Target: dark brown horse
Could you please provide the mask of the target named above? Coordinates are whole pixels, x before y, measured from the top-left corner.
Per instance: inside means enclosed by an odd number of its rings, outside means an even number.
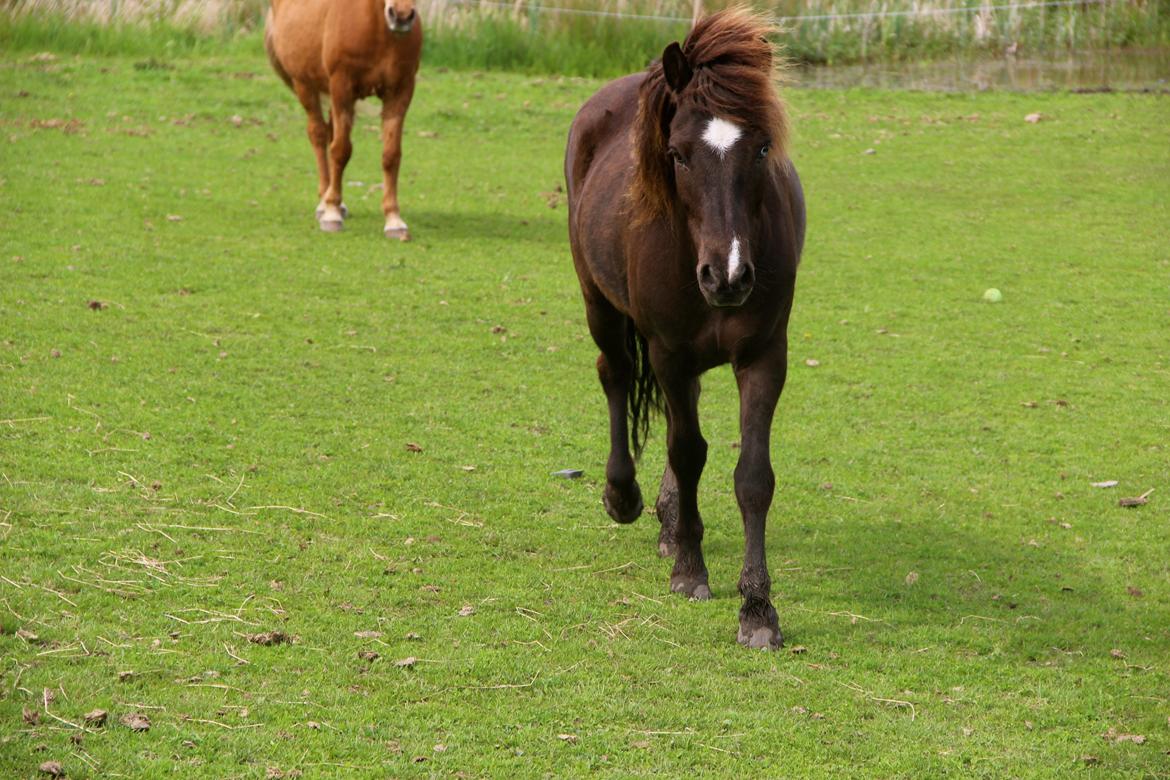
[[[711,597],[701,546],[703,533],[696,493],[708,450],[698,422],[699,376],[714,366],[731,363],[739,388],[741,447],[734,478],[745,534],[738,641],[751,647],[777,648],[782,641],[765,555],[765,523],[775,487],[770,455],[770,428],[787,369],[787,327],[805,228],[804,193],[786,152],[787,118],[774,85],[775,56],[767,38],[776,32],[763,19],[737,7],[699,20],[682,45],[673,42],[647,71],[609,83],[583,106],[572,124],[566,157],[571,247],[586,306],[588,326],[601,352],[597,365],[609,408],[610,440],[603,505],[617,523],[633,522],[644,509],[629,443],[632,428],[635,455],[640,453],[652,407],[666,403],[668,462],[657,501],[660,554],[675,556],[670,589],[699,600]]]
[[[399,212],[397,190],[403,123],[412,98],[421,55],[422,32],[412,0],[273,0],[266,20],[265,45],[272,67],[296,95],[308,115],[308,134],[315,152],[319,176],[317,218],[322,231],[341,231],[347,211],[342,201],[342,178],[352,150],[351,139],[355,101],[375,94],[383,101],[382,128],[384,185],[382,202],[386,237],[409,240],[409,231]],[[327,96],[330,104],[329,122],[322,115],[321,96]]]

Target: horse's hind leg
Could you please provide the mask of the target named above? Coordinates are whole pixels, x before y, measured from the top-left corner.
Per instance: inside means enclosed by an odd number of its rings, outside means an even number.
[[[668,462],[664,470],[661,482],[659,494],[656,503],[656,514],[660,524],[659,543],[659,556],[664,557],[673,557],[678,549],[676,540],[678,521],[679,492],[677,479]]]
[[[399,85],[396,91],[383,97],[382,124],[382,137],[383,147],[382,162],[384,183],[382,205],[385,218],[384,235],[388,238],[395,238],[405,242],[411,237],[407,225],[400,215],[398,200],[398,176],[401,159],[401,144],[404,119],[412,97],[414,86],[414,79],[412,74],[406,83]]]
[[[674,366],[669,358],[651,347],[651,358],[667,404],[668,422],[668,473],[673,474],[677,499],[668,499],[665,505],[674,507],[677,511],[673,532],[675,562],[670,579],[671,590],[697,599],[709,599],[711,594],[701,547],[704,530],[697,502],[698,485],[706,460],[707,444],[701,433],[698,417],[699,381],[684,369]]]
[[[592,296],[586,291],[586,312],[590,331],[601,352],[597,362],[598,375],[606,395],[609,415],[610,451],[606,468],[606,485],[603,495],[603,503],[608,513],[618,523],[630,523],[637,519],[643,509],[643,500],[636,478],[635,465],[630,451],[627,411],[634,366],[633,359],[627,348],[627,328],[632,327],[625,315],[618,311],[596,290]]]
[[[655,512],[660,525],[658,548],[660,557],[674,557],[677,550],[676,538],[677,534],[679,507],[679,493],[678,480],[670,466],[669,457],[661,479],[659,492],[656,502]],[[669,409],[666,409],[667,427],[669,437],[670,424]]]

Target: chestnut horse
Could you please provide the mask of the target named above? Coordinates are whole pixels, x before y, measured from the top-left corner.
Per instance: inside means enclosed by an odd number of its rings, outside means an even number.
[[[708,454],[697,414],[701,373],[730,362],[739,390],[741,449],[733,480],[745,534],[745,556],[740,581],[739,643],[752,647],[777,648],[782,642],[765,555],[765,523],[775,487],[770,457],[770,430],[787,371],[787,327],[805,228],[804,200],[799,178],[786,154],[787,114],[774,86],[775,55],[767,39],[777,32],[760,17],[738,7],[700,19],[681,46],[673,42],[645,72],[611,82],[586,102],[572,123],[565,162],[571,248],[586,307],[588,326],[601,353],[596,364],[609,407],[610,445],[603,502],[610,516],[619,523],[633,522],[644,508],[628,440],[632,429],[635,456],[640,455],[652,407],[666,405],[668,462],[657,501],[660,554],[675,557],[669,588],[696,599],[710,598],[696,490]]]
[[[273,0],[266,19],[265,44],[272,67],[295,94],[308,115],[308,134],[315,152],[319,176],[317,218],[322,231],[341,231],[347,210],[342,201],[342,178],[352,150],[351,137],[356,101],[376,94],[382,101],[382,129],[384,186],[382,202],[386,237],[409,240],[409,229],[399,213],[397,190],[403,123],[412,98],[421,55],[422,32],[412,0]],[[321,96],[327,95],[330,103],[329,122],[323,118]]]

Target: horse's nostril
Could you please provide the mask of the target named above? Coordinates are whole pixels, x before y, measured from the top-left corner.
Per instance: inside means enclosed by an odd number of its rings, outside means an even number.
[[[715,277],[713,269],[710,264],[704,264],[699,268],[700,280],[704,285],[713,285],[715,282]]]
[[[741,273],[738,281],[739,287],[748,287],[752,285],[754,281],[754,272],[751,266],[746,266]]]

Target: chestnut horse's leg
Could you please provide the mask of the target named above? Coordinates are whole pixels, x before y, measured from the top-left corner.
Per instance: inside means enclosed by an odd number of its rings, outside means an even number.
[[[698,378],[677,368],[670,359],[651,346],[651,359],[667,405],[668,419],[668,454],[669,470],[674,474],[677,491],[677,519],[674,531],[675,560],[670,583],[671,591],[681,593],[696,599],[708,599],[711,595],[702,550],[703,527],[697,503],[698,484],[706,461],[707,444],[701,433],[698,417],[698,405],[700,389]]]
[[[398,176],[401,157],[401,144],[404,119],[412,98],[414,87],[414,77],[412,73],[394,92],[383,97],[382,121],[382,141],[383,145],[382,164],[384,179],[382,206],[385,217],[384,235],[388,238],[395,238],[407,242],[410,238],[408,227],[399,212],[397,188]]]
[[[609,415],[610,451],[606,468],[606,485],[603,495],[603,503],[608,514],[618,523],[631,523],[639,517],[643,509],[643,500],[636,478],[635,465],[629,449],[629,437],[627,413],[629,392],[634,370],[633,360],[627,349],[627,329],[633,327],[626,316],[614,308],[599,291],[585,289],[587,321],[592,335],[601,352],[597,361],[598,375],[606,396]]]
[[[331,103],[330,122],[332,133],[328,157],[328,183],[323,199],[324,207],[319,224],[321,229],[328,232],[341,231],[345,217],[342,211],[342,183],[344,171],[352,152],[351,133],[353,122],[355,98],[348,78],[335,73],[330,80],[330,99]]]
[[[328,187],[329,179],[327,159],[327,151],[331,138],[331,128],[322,115],[319,92],[302,82],[293,82],[293,90],[307,115],[307,133],[314,150],[319,177],[318,195],[319,201],[316,212],[317,220],[321,217],[324,207],[323,197]]]
[[[770,458],[770,434],[774,411],[786,378],[786,349],[783,343],[778,351],[736,371],[740,400],[741,451],[734,475],[736,495],[743,519],[745,540],[744,562],[738,588],[744,600],[739,615],[738,642],[749,647],[774,649],[781,646],[782,638],[776,611],[770,601],[771,584],[765,553],[765,536],[766,518],[773,496],[775,480]]]

